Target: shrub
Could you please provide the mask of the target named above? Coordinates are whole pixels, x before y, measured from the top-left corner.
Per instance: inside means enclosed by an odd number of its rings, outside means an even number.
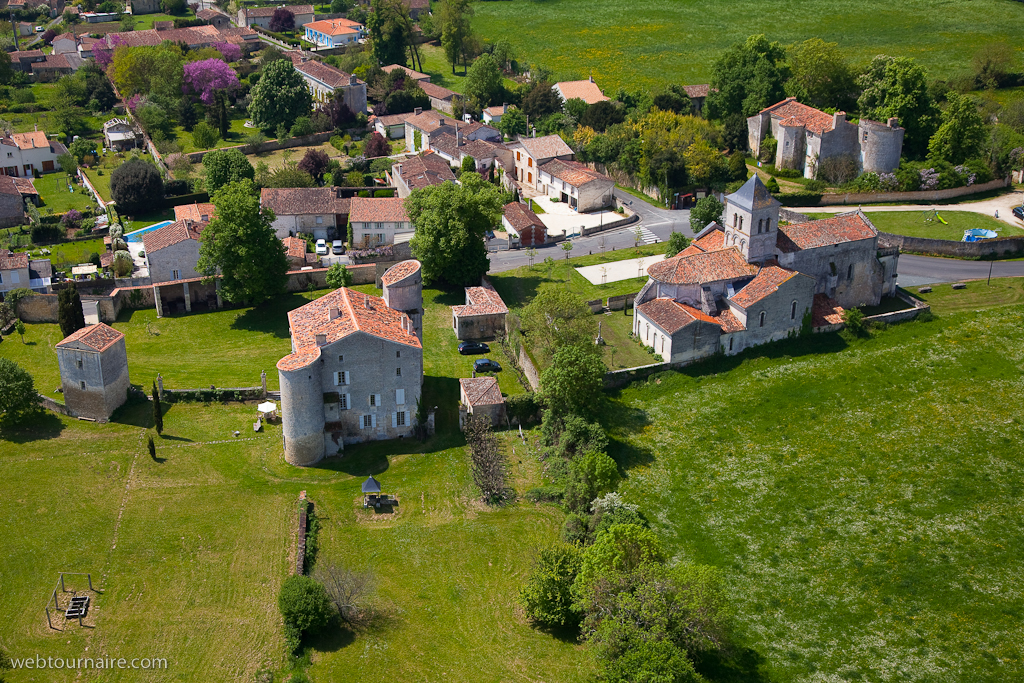
[[[297,648],[303,635],[316,633],[330,622],[333,612],[330,598],[321,584],[307,576],[297,575],[288,577],[283,583],[278,601],[278,606],[284,620],[287,643],[293,651]]]
[[[766,184],[766,188],[773,194],[777,194],[781,192],[778,182],[775,177],[770,177]]]
[[[63,215],[61,222],[66,229],[77,230],[81,228],[82,215],[79,211],[72,209]]]
[[[612,490],[618,481],[619,476],[616,462],[603,452],[589,452],[571,461],[569,478],[565,488],[564,504],[567,510],[578,513],[587,512],[592,502],[599,496]]]
[[[55,225],[47,225],[39,224],[32,227],[30,233],[32,242],[36,245],[56,242],[63,238],[63,232],[59,226]]]
[[[111,194],[119,213],[132,215],[158,204],[164,195],[163,180],[158,170],[154,165],[140,159],[130,159],[114,170],[111,176]]]
[[[315,132],[310,118],[305,116],[301,116],[296,118],[290,132],[293,137],[297,137],[311,135]]]
[[[543,551],[535,564],[527,583],[520,593],[520,601],[528,618],[541,625],[551,627],[560,627],[573,626],[579,622],[579,615],[573,607],[571,588],[580,568],[581,554],[578,548],[572,545],[560,545]]]
[[[510,418],[517,419],[522,424],[534,421],[539,410],[539,406],[536,395],[532,393],[524,393],[510,396],[506,399],[506,410]]]
[[[864,320],[864,313],[858,308],[849,308],[844,311],[843,320],[848,331],[857,336],[864,336],[867,332],[867,324]]]
[[[852,155],[839,155],[819,160],[816,172],[816,178],[827,182],[833,185],[839,185],[851,181],[857,177],[859,171],[857,159]]]
[[[204,150],[214,147],[219,139],[219,132],[203,120],[194,125],[191,135],[194,145],[197,149]]]
[[[564,494],[564,488],[556,485],[548,485],[529,489],[523,496],[528,500],[535,503],[542,502],[560,502]]]

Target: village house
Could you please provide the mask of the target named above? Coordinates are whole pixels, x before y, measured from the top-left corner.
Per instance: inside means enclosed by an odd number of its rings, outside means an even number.
[[[127,118],[113,118],[103,124],[104,146],[115,151],[124,151],[136,148],[143,138],[142,132],[135,127]]]
[[[606,101],[610,100],[600,89],[596,84],[592,76],[587,80],[560,82],[555,84],[551,87],[559,96],[563,103],[571,99],[580,99],[591,105],[601,101]]]
[[[420,14],[424,12],[430,13],[430,4],[429,0],[402,0],[402,2],[408,9],[411,17],[414,21],[418,21]]]
[[[29,258],[27,252],[16,252],[5,250],[0,252],[0,295],[5,295],[9,290],[29,287]]]
[[[728,195],[721,225],[713,222],[683,251],[648,268],[649,280],[635,299],[634,335],[669,362],[685,362],[718,353],[737,354],[744,349],[798,333],[802,329],[840,322],[844,308],[877,305],[883,296],[894,296],[898,249],[878,250],[876,229],[861,211],[853,211],[830,218],[780,226],[778,204],[756,174],[735,193]]]
[[[465,418],[469,415],[488,418],[492,426],[497,426],[505,423],[506,404],[499,387],[497,378],[492,376],[464,378],[459,379],[460,387],[460,429],[464,428]]]
[[[354,114],[365,113],[367,104],[366,83],[353,76],[321,62],[311,60],[301,62],[295,65],[296,70],[302,75],[312,95],[315,104],[328,102],[335,97],[336,92],[342,92],[344,102]]]
[[[81,64],[81,60],[77,59],[77,55],[47,54],[43,60],[31,63],[30,72],[35,82],[53,82],[62,76],[72,74]]]
[[[336,190],[332,187],[315,187],[313,188],[262,188],[261,193],[261,206],[272,210],[276,217],[272,225],[279,240],[298,233],[312,234],[315,239],[332,239],[337,232],[339,214],[347,213],[349,199],[338,199]]]
[[[78,330],[55,345],[59,365],[64,402],[73,416],[105,421],[126,401],[130,384],[124,334],[102,323],[98,323]]]
[[[0,178],[0,226],[5,228],[27,223],[23,191],[18,186],[15,178],[3,174]]]
[[[0,183],[11,181],[23,200],[31,202],[36,206],[41,206],[41,198],[38,191],[35,187],[33,178],[17,178],[10,176],[0,176]]]
[[[420,81],[418,84],[428,97],[432,108],[450,115],[454,113],[454,100],[459,94],[451,90],[427,81]]]
[[[414,153],[431,148],[431,140],[433,136],[448,135],[455,136],[457,131],[461,132],[464,141],[483,140],[499,143],[503,140],[501,133],[495,129],[477,122],[467,123],[458,121],[442,114],[432,111],[424,111],[420,108],[416,108],[412,116],[407,119],[405,124],[406,134],[406,146],[407,150]]]
[[[502,226],[509,237],[511,242],[526,247],[532,247],[544,245],[547,241],[547,229],[545,225],[533,211],[524,204],[519,202],[511,202],[503,208]]]
[[[461,168],[463,162],[467,157],[473,159],[475,170],[480,173],[486,172],[488,168],[492,167],[505,149],[505,145],[485,140],[464,140],[462,129],[457,129],[455,135],[443,134],[431,136],[429,148],[435,152],[453,166]]]
[[[407,113],[379,116],[370,116],[369,123],[373,130],[388,139],[401,139],[405,137],[405,124],[407,119],[415,115],[412,111]]]
[[[244,55],[259,47],[260,43],[258,33],[247,27],[230,27],[220,30],[210,24],[176,29],[149,29],[107,34],[104,39],[107,48],[112,49],[116,47],[113,36],[117,36],[118,44],[124,44],[131,47],[158,46],[167,41],[185,44],[190,49],[198,49],[212,46],[217,43],[230,43],[239,46]]]
[[[423,345],[406,308],[421,309],[421,286],[405,284],[416,281],[418,267],[409,272],[405,261],[393,267],[401,270],[403,278],[383,278],[384,298],[364,294],[343,287],[288,313],[292,352],[278,362],[281,394],[284,457],[292,465],[309,466],[353,443],[412,436],[423,377]],[[395,286],[402,290],[397,298],[389,291]],[[389,296],[397,308],[387,305]]]
[[[452,306],[453,328],[458,340],[476,340],[491,339],[505,330],[505,320],[508,310],[500,296],[485,278],[480,286],[465,288],[466,305]]]
[[[406,212],[403,198],[372,198],[352,197],[350,207],[349,224],[353,242],[350,246],[358,248],[367,248],[395,243],[397,234],[413,233],[413,227]]]
[[[39,50],[29,50],[25,51],[14,51],[9,53],[11,68],[16,71],[21,71],[27,73],[31,73],[31,67],[33,63],[38,63],[45,62],[46,54]]]
[[[507,143],[507,147],[514,155],[514,179],[522,185],[540,191],[539,167],[553,159],[574,160],[574,154],[571,148],[557,135],[549,135],[538,138],[530,137],[520,137],[514,142]]]
[[[358,42],[363,35],[364,27],[359,23],[343,18],[318,20],[308,23],[303,26],[305,33],[305,40],[321,47],[341,47]]]
[[[208,223],[215,217],[216,208],[214,204],[210,203],[194,203],[190,204],[177,205],[174,208],[175,221],[190,221],[193,223]]]
[[[206,9],[202,9],[196,14],[197,18],[201,19],[209,25],[213,26],[219,30],[231,27],[231,22],[230,17],[216,9],[210,8]]]
[[[482,116],[482,121],[487,124],[495,124],[499,123],[503,115],[507,112],[509,107],[507,103],[505,103],[499,106],[494,106],[483,109]]]
[[[59,169],[58,156],[67,153],[67,148],[59,142],[49,140],[45,131],[37,131],[26,133],[16,133],[0,138],[0,164],[3,174],[16,177],[23,176],[31,177],[38,173],[48,173]]]
[[[130,4],[133,15],[141,15],[154,13],[158,13],[162,11],[160,0],[131,0]]]
[[[312,5],[299,5],[289,6],[280,5],[276,6],[249,8],[244,7],[238,10],[238,26],[249,26],[254,25],[269,31],[271,20],[275,10],[283,8],[293,13],[295,29],[299,29],[306,24],[314,21],[314,9]]]
[[[749,145],[755,156],[760,155],[762,142],[770,135],[777,143],[774,164],[777,168],[800,170],[806,178],[815,178],[819,164],[830,157],[852,157],[862,172],[889,173],[899,166],[905,129],[899,126],[897,118],[890,118],[885,124],[861,118],[858,125],[847,121],[845,112],[830,114],[800,103],[791,96],[747,119]]]
[[[686,93],[690,101],[693,114],[698,116],[702,115],[704,103],[710,91],[710,84],[699,84],[697,85],[687,85],[682,87]]]
[[[437,154],[428,151],[395,163],[386,174],[389,184],[394,185],[400,198],[406,198],[415,190],[447,182],[456,183],[456,178],[448,163]]]
[[[398,64],[391,64],[386,66],[382,67],[382,71],[389,74],[397,69],[404,71],[407,75],[407,77],[421,84],[430,82],[432,78],[428,75]]]
[[[199,238],[205,223],[197,223],[190,220],[177,220],[169,225],[143,234],[142,239],[149,276],[154,284],[159,283],[193,279],[201,277],[195,270],[199,257]]]
[[[555,158],[542,164],[538,170],[538,183],[540,191],[550,197],[557,198],[579,212],[597,211],[614,204],[614,180],[578,162]]]

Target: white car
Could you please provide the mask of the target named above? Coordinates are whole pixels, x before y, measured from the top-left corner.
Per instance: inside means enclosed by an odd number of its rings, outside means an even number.
[[[36,33],[40,33],[44,32],[44,27],[42,26],[35,26],[34,29]]]
[[[332,243],[332,252],[337,255],[342,254],[344,250],[344,246],[342,240],[334,240]]]
[[[315,251],[316,255],[320,256],[327,255],[328,251],[326,242],[324,239],[316,240]]]

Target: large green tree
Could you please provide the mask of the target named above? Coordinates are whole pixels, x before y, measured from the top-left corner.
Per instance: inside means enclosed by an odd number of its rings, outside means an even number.
[[[496,125],[497,129],[510,139],[515,140],[517,135],[526,135],[528,131],[526,117],[520,109],[512,107],[508,109],[502,116]]]
[[[790,47],[788,51],[791,77],[786,84],[787,93],[803,103],[822,108],[826,107],[844,109],[851,107],[855,99],[856,87],[854,76],[845,58],[845,54],[836,43],[828,43],[819,38],[812,38]]]
[[[506,95],[500,68],[492,56],[485,53],[478,58],[469,69],[464,91],[465,97],[479,110],[501,102]]]
[[[592,344],[596,336],[596,320],[586,302],[578,294],[559,288],[550,288],[542,291],[525,307],[521,318],[523,331],[531,338],[531,347],[547,356],[553,355],[556,349],[567,346]]]
[[[465,174],[460,185],[444,183],[414,191],[406,200],[406,210],[416,230],[411,243],[413,254],[421,261],[424,280],[428,283],[443,283],[454,286],[477,285],[490,266],[484,239],[486,231],[493,228],[500,220],[503,204],[501,191],[477,174]]]
[[[785,50],[780,43],[770,41],[763,35],[756,35],[748,38],[745,42],[736,44],[727,50],[713,66],[710,91],[706,99],[706,111],[709,117],[717,119],[733,114],[752,115],[784,98],[784,84],[788,77],[788,71],[785,65]]]
[[[603,380],[607,369],[597,352],[592,339],[588,339],[585,344],[573,344],[560,347],[554,352],[552,365],[541,373],[541,388],[548,405],[558,407],[558,410],[579,413],[592,412],[595,401],[603,386]]]
[[[40,398],[34,386],[34,381],[30,374],[9,358],[0,357],[0,421],[15,423],[25,416],[38,409]]]
[[[206,190],[211,196],[226,184],[246,179],[253,180],[255,176],[255,170],[247,157],[239,149],[231,149],[227,150],[214,150],[205,154],[202,161],[206,174]]]
[[[195,270],[209,278],[221,274],[221,293],[229,302],[245,301],[255,305],[284,292],[287,281],[288,263],[283,245],[271,225],[275,217],[272,211],[260,207],[260,198],[254,183],[248,179],[226,184],[212,198],[217,214],[200,236],[200,257]]]
[[[691,209],[689,220],[692,229],[695,235],[712,222],[720,221],[724,210],[724,207],[718,199],[712,195],[708,195],[703,198],[699,199],[693,209]]]
[[[254,123],[265,132],[276,131],[277,127],[283,124],[289,128],[298,117],[308,115],[311,107],[311,96],[303,78],[289,61],[275,60],[263,67],[261,76],[258,82],[252,89],[249,113]]]
[[[162,177],[155,165],[139,158],[133,158],[124,162],[111,173],[110,186],[111,195],[120,214],[130,215],[149,210],[158,205],[163,198],[164,186]]]
[[[407,52],[410,42],[408,8],[399,0],[372,0],[371,5],[372,10],[367,16],[366,23],[371,52],[378,65],[385,66],[392,64],[407,65]]]
[[[536,562],[526,584],[520,592],[520,601],[528,618],[538,624],[548,627],[563,627],[575,625],[580,619],[572,604],[571,587],[580,566],[580,550],[576,546],[564,544],[543,550]]]
[[[441,42],[446,58],[451,65],[453,75],[456,71],[456,66],[461,58],[463,62],[465,73],[467,48],[471,34],[470,18],[473,14],[473,9],[468,0],[442,0],[439,13],[439,21],[441,29]]]
[[[929,142],[929,156],[958,164],[979,155],[986,140],[986,133],[983,119],[971,97],[950,91],[947,95],[947,105],[941,116],[942,123]]]
[[[939,124],[940,113],[928,92],[926,75],[923,69],[910,58],[879,55],[874,58],[866,70],[857,80],[862,92],[858,100],[858,107],[865,117],[883,122],[894,116],[905,130],[903,154],[912,158],[922,158],[926,153],[929,140]]]

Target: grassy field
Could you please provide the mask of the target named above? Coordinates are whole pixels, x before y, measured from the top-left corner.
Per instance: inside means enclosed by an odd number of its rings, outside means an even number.
[[[456,68],[456,73],[452,74],[452,69],[444,54],[443,50],[440,46],[425,43],[418,46],[423,64],[422,72],[431,76],[431,83],[447,88],[460,94],[464,91],[466,78],[461,65]],[[515,84],[508,79],[503,79],[507,87]],[[479,11],[480,4],[474,6]]]
[[[1004,0],[975,0],[971,2],[950,2],[946,0],[912,0],[895,4],[879,0],[836,4],[820,0],[784,0],[767,6],[753,0],[739,0],[711,4],[697,0],[679,0],[669,3],[647,0],[625,4],[608,0],[520,0],[476,4],[473,28],[487,41],[511,40],[521,64],[538,64],[552,71],[557,80],[593,78],[611,96],[618,88],[661,87],[670,83],[708,83],[714,62],[727,47],[761,32],[784,45],[815,37],[839,44],[854,65],[866,65],[877,53],[913,57],[927,68],[932,77],[948,77],[970,68],[971,56],[986,43],[997,41],[1018,44],[1015,28],[1024,20],[1024,6]]]
[[[872,211],[865,213],[879,231],[914,237],[961,241],[965,230],[972,229],[986,229],[998,232],[1000,236],[1015,236],[1024,235],[1024,230],[987,215],[966,211],[947,211],[939,210],[939,215],[948,223],[944,224],[933,218],[932,211],[923,209],[919,211]],[[827,218],[835,215],[830,213],[808,213],[811,218]]]
[[[966,289],[954,290],[950,284],[941,284],[931,285],[933,291],[929,293],[920,293],[917,286],[906,291],[912,296],[927,302],[931,307],[932,311],[940,315],[968,311],[975,311],[993,307],[1019,303],[1024,303],[1024,278],[994,278],[989,285],[983,280],[968,282]]]
[[[1024,549],[1021,497],[1024,409],[1019,401],[1024,355],[1024,305],[952,314],[949,292],[936,293],[936,320],[898,325],[852,343],[835,334],[779,343],[736,358],[723,358],[638,383],[614,396],[604,411],[619,462],[632,468],[623,495],[640,506],[678,558],[714,564],[725,574],[736,610],[736,642],[759,667],[734,680],[776,681],[1006,681],[1024,677],[1024,597],[1018,587]]]
[[[254,166],[261,162],[266,163],[269,169],[281,168],[285,162],[285,153],[289,151],[288,160],[297,164],[309,150],[316,150],[325,152],[331,159],[343,160],[349,158],[329,143],[291,148],[256,154],[246,155]],[[359,143],[353,143],[354,148],[358,149]],[[357,151],[353,151],[354,156]]]
[[[39,193],[44,205],[39,208],[41,213],[48,213],[61,214],[73,209],[81,211],[88,208],[97,206],[87,189],[79,184],[73,185],[73,192],[68,192],[67,175],[61,172],[45,174],[34,182],[34,186]]]

